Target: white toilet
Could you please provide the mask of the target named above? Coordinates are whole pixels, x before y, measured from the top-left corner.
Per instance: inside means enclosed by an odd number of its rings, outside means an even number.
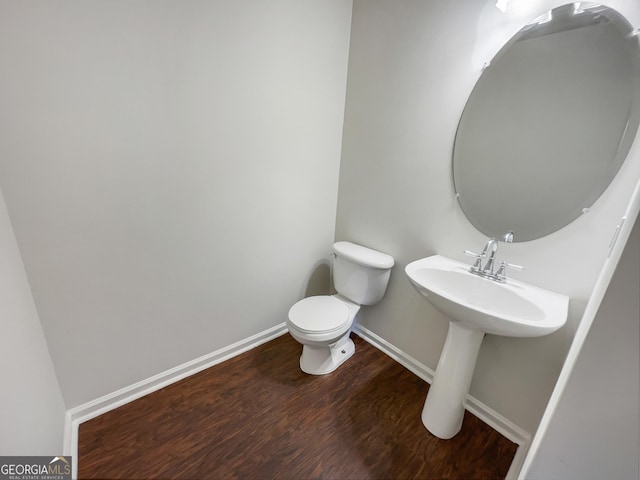
[[[392,256],[349,242],[342,241],[334,244],[333,279],[337,295],[314,296],[303,299],[292,306],[288,314],[287,326],[292,337],[303,345],[300,366],[305,373],[316,375],[328,374],[345,362],[355,351],[354,343],[349,337],[351,329],[361,305],[372,305],[380,301],[385,294],[394,260]]]

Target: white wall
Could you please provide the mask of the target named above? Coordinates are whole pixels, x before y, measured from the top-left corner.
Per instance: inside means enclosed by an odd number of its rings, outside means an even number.
[[[0,350],[0,382],[2,386],[0,397],[0,455],[49,455],[62,454],[63,426],[66,410],[22,262],[3,198],[0,192],[0,328],[2,332],[2,346]]]
[[[329,253],[334,233],[351,14],[350,1],[249,0],[223,1],[210,0],[113,2],[94,0],[0,2],[0,181],[66,404],[73,407],[228,345],[284,321],[289,307],[304,294],[315,263]]]
[[[336,233],[336,238],[354,241],[393,255],[397,260],[386,299],[376,307],[361,312],[360,323],[434,370],[447,332],[448,319],[429,305],[411,286],[402,270],[409,261],[437,253],[466,262],[463,249],[479,250],[487,240],[466,220],[453,195],[451,172],[452,147],[458,119],[482,67],[505,42],[529,20],[562,1],[514,2],[505,15],[495,7],[495,1],[477,0],[447,2],[356,0],[354,7]],[[519,339],[487,336],[483,342],[470,394],[528,431],[535,431],[552,390],[572,338],[608,250],[609,241],[625,209],[640,172],[640,147],[635,143],[622,170],[590,212],[558,232],[538,240],[502,246],[498,257],[526,267],[526,271],[510,273],[515,278],[571,296],[570,316],[566,327],[550,336],[534,339]],[[640,26],[640,2],[628,0],[608,2],[636,26]]]
[[[598,480],[602,479],[621,480],[640,478],[640,222],[637,221],[589,332],[549,425],[525,478],[530,479],[553,479]]]

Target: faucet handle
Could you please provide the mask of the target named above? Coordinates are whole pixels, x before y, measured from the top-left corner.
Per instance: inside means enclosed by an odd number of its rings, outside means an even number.
[[[512,269],[521,271],[525,269],[523,266],[518,265],[510,263],[505,261],[501,261],[498,270],[495,275],[497,279],[504,281],[506,278],[505,272],[506,268],[510,268]]]
[[[472,256],[476,258],[476,260],[473,265],[470,269],[473,272],[479,272],[481,269],[481,263],[483,258],[486,258],[486,251],[483,252],[479,254],[468,250],[464,250],[464,253],[469,256]]]
[[[507,262],[502,261],[501,264],[504,264],[505,267],[512,268],[512,269],[520,271],[525,270],[525,267],[520,265],[514,264]]]

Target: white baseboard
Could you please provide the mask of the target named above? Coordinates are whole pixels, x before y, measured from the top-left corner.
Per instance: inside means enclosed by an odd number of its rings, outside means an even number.
[[[82,423],[139,398],[231,358],[287,333],[286,323],[282,323],[264,331],[216,351],[163,372],[124,388],[68,410],[65,421],[63,455],[70,455],[74,457],[72,478],[77,479],[77,469],[78,427]]]
[[[416,375],[431,385],[433,378],[435,372],[423,364],[385,340],[381,337],[364,327],[358,324],[353,327],[353,332],[372,345],[395,360]]]
[[[527,432],[489,407],[472,396],[467,394],[464,408],[505,437],[518,445],[517,450],[506,478],[507,480],[515,479],[522,465],[531,441],[531,435]],[[398,362],[416,375],[430,384],[432,383],[435,372],[431,369],[361,325],[357,324],[353,327],[353,332],[372,345]]]

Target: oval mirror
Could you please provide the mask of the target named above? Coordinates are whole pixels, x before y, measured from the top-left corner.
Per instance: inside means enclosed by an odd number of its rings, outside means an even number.
[[[503,238],[507,231],[515,232],[514,241],[527,241],[547,235],[572,222],[602,194],[621,166],[635,137],[639,121],[639,50],[638,37],[624,17],[610,8],[597,4],[578,2],[553,9],[526,25],[502,48],[481,74],[465,106],[456,134],[453,158],[453,178],[461,207],[472,224],[489,237]]]

